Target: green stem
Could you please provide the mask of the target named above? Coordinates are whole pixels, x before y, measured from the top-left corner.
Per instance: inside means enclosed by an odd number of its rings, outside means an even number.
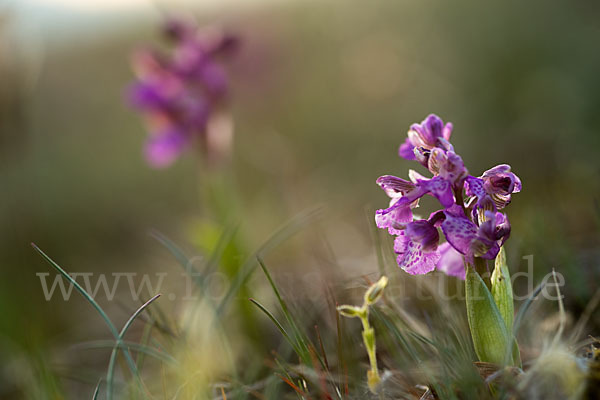
[[[359,315],[363,326],[363,341],[368,354],[370,365],[370,369],[367,373],[368,386],[373,393],[376,393],[376,386],[380,383],[381,379],[379,375],[376,354],[376,350],[375,333],[369,322],[369,317],[368,306],[364,304],[362,313]]]
[[[461,206],[465,215],[469,215],[466,210],[463,198],[463,189],[462,187],[458,188],[454,187],[453,190],[455,197],[457,205],[458,204]]]

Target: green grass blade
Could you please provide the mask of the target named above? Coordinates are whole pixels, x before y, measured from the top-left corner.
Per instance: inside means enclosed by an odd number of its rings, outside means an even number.
[[[520,350],[516,339],[518,330],[525,315],[532,304],[544,287],[544,282],[542,282],[530,295],[526,300],[524,304],[520,307],[515,317],[513,326],[512,335],[514,339],[512,349],[512,355],[514,362],[516,366],[522,367],[522,361],[520,355]]]
[[[570,341],[573,341],[577,339],[581,336],[582,332],[590,318],[593,314],[597,307],[600,302],[600,288],[598,288],[587,304],[583,312],[579,318],[572,332],[570,337]]]
[[[384,330],[391,336],[395,337],[401,346],[409,355],[413,360],[418,363],[421,362],[420,358],[413,347],[409,343],[406,338],[392,321],[392,320],[383,313],[378,309],[374,307],[371,311],[375,321],[379,321],[386,329]]]
[[[94,307],[101,316],[109,328],[115,339],[118,343],[120,341],[119,337],[119,333],[114,325],[108,316],[99,304],[94,300],[92,296],[85,291],[82,286],[38,247],[33,243],[31,243],[32,247],[54,268],[73,285],[78,292]],[[130,369],[139,382],[141,382],[141,380],[134,361],[128,351],[124,351],[127,362]],[[109,391],[108,395],[110,400],[111,395]]]
[[[141,312],[153,302],[161,296],[161,294],[157,294],[150,299],[137,309],[130,317],[124,325],[121,331],[118,336],[117,340],[114,346],[111,354],[107,371],[106,382],[107,380],[107,397],[111,400],[113,393],[113,382],[116,359],[117,354],[119,348],[126,333],[133,322]],[[124,354],[129,354],[128,350],[124,350]]]
[[[99,304],[94,300],[92,296],[88,294],[78,282],[74,279],[63,269],[56,263],[38,247],[33,243],[31,243],[32,247],[55,269],[66,279],[72,284],[75,288],[97,311],[105,322],[111,332],[115,338],[118,338],[119,334],[116,328],[105,312]]]
[[[181,266],[189,273],[195,272],[194,281],[200,288],[205,289],[204,282],[202,278],[219,262],[227,246],[238,231],[238,226],[234,226],[225,230],[221,235],[214,250],[205,265],[201,274],[195,269],[190,261],[190,259],[181,248],[165,235],[158,231],[154,230],[149,234],[165,247],[176,259]]]
[[[303,352],[297,356],[301,356],[302,360],[310,366],[311,358],[307,342],[309,341],[304,334],[299,328],[290,312],[286,302],[283,299],[276,285],[264,263],[264,261],[258,255],[257,260],[277,298],[286,319],[291,328],[298,348]],[[316,355],[323,367],[326,367],[322,359],[317,355]]]
[[[133,322],[141,312],[153,302],[161,296],[160,292],[159,294],[157,294],[147,301],[134,312],[127,321],[123,327],[120,333],[120,337],[123,338]]]
[[[534,290],[519,309],[515,317],[513,328],[513,335],[516,337],[521,324],[521,322],[524,316],[529,309],[533,302],[537,297],[544,287],[545,285],[543,281]]]
[[[284,337],[292,347],[297,354],[301,354],[295,343],[291,338],[285,329],[282,325],[271,312],[266,309],[263,305],[254,299],[250,298],[249,301],[255,305],[273,322]]]
[[[94,391],[93,395],[92,400],[97,400],[99,393],[100,386],[102,381],[102,379],[100,379],[97,384]]]
[[[149,346],[133,342],[122,341],[118,346],[121,349],[125,349],[150,356],[156,359],[177,366],[178,362],[174,357],[169,354]],[[112,341],[106,340],[99,340],[95,341],[92,341],[76,345],[75,348],[84,350],[91,349],[113,348],[116,344]]]
[[[555,345],[559,342],[562,336],[566,322],[566,315],[563,301],[563,297],[560,290],[560,286],[557,280],[557,276],[555,271],[553,267],[552,274],[555,285],[557,298],[558,298],[559,314],[559,327],[555,335],[552,343]]]
[[[187,268],[191,267],[191,264],[189,262],[189,258],[181,248],[170,239],[159,231],[154,230],[150,232],[150,236],[155,239],[165,247],[175,258],[182,267]]]

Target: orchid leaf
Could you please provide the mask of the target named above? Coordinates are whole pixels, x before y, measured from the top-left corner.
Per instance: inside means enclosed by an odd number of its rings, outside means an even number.
[[[508,332],[512,332],[514,317],[514,313],[513,294],[509,271],[506,262],[506,257],[504,247],[502,247],[495,260],[495,268],[491,277],[491,292],[500,313],[506,325]]]
[[[513,334],[514,316],[514,305],[512,284],[506,258],[504,247],[501,247],[500,251],[495,260],[495,268],[491,277],[491,292],[500,313],[506,325],[507,330],[513,341],[512,348],[512,356],[515,366],[521,367],[520,351],[517,341]]]
[[[492,295],[482,279],[472,266],[467,267],[465,286],[466,290],[466,304],[468,320],[475,350],[480,361],[493,363],[500,365],[505,365],[505,360],[506,350],[511,342],[511,337],[501,314],[496,304]]]

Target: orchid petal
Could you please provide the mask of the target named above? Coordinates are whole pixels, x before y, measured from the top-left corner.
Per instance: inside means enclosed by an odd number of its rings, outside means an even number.
[[[405,159],[410,160],[415,160],[414,147],[411,142],[409,138],[407,138],[405,142],[399,147],[399,156]]]
[[[449,211],[445,212],[446,218],[441,225],[442,230],[448,242],[458,251],[462,254],[467,255],[469,252],[471,243],[477,234],[477,226],[463,215],[459,215],[453,212]]]
[[[406,234],[412,241],[417,242],[421,245],[424,251],[432,251],[436,249],[439,241],[439,235],[438,231],[429,221],[425,220],[419,220],[411,223],[407,225],[406,230]]]
[[[170,129],[149,138],[144,149],[146,158],[150,165],[157,168],[167,167],[175,161],[183,151],[187,141],[184,135],[180,132],[174,129]]]
[[[416,185],[409,181],[390,175],[385,175],[378,178],[376,182],[386,193],[390,198],[400,197],[410,191],[415,189]]]
[[[427,181],[420,181],[419,184],[437,198],[440,203],[446,208],[451,207],[454,203],[454,197],[451,185],[448,181],[438,176],[431,179]]]
[[[396,238],[394,244],[394,251],[398,254],[397,261],[398,265],[405,271],[410,274],[415,275],[425,274],[434,270],[437,262],[439,261],[440,255],[438,251],[434,251],[430,252],[424,251],[420,243],[412,241],[403,231]]]
[[[411,202],[405,197],[392,201],[393,204],[388,209],[381,209],[376,211],[375,219],[377,228],[387,228],[389,233],[393,235],[399,234],[407,223],[412,222],[413,217],[411,207]]]
[[[467,176],[464,184],[467,196],[475,196],[479,198],[483,197],[485,194],[484,186],[483,185],[484,183],[482,179],[471,176]]]
[[[438,247],[441,256],[437,264],[436,269],[443,272],[447,275],[457,277],[463,280],[465,279],[465,271],[463,255],[456,250],[447,241]]]

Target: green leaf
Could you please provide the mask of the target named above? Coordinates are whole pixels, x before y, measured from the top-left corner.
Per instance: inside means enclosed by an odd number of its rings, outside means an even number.
[[[512,332],[513,327],[514,315],[513,292],[508,267],[506,263],[506,256],[503,246],[495,260],[495,268],[491,277],[491,292],[500,313],[500,314],[505,322],[508,332]]]
[[[512,340],[512,356],[515,366],[521,367],[521,363],[519,346],[513,333],[514,317],[514,308],[513,291],[508,266],[506,262],[506,254],[503,246],[495,260],[495,268],[491,277],[491,292],[500,313],[506,325],[509,334]]]
[[[92,400],[97,400],[99,393],[100,386],[102,382],[101,378],[96,386],[94,391]]]
[[[513,360],[505,360],[507,347],[511,344],[511,336],[508,331],[502,316],[489,290],[479,275],[472,266],[468,265],[465,284],[467,316],[475,350],[480,361],[503,365]]]
[[[520,355],[520,349],[517,340],[513,337],[512,355],[513,361],[513,365],[517,367],[522,368],[522,361]]]

